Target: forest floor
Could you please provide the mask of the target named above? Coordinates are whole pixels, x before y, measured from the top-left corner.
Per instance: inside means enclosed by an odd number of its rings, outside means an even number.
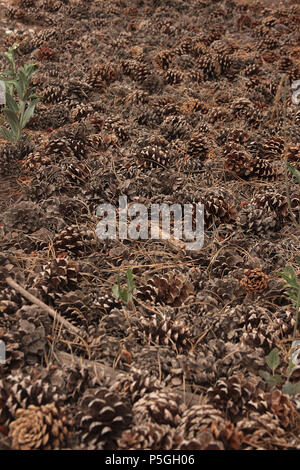
[[[280,273],[289,265],[299,274],[300,247],[297,219],[300,208],[300,190],[290,173],[285,179],[285,161],[300,167],[300,110],[292,96],[292,84],[300,78],[300,8],[297,1],[195,0],[20,0],[0,2],[0,71],[10,66],[4,55],[14,43],[19,43],[16,58],[18,68],[31,61],[38,65],[32,84],[40,100],[19,144],[0,141],[0,339],[7,355],[0,365],[0,449],[116,449],[186,450],[217,449],[300,449],[300,393],[287,394],[286,381],[294,385],[300,380],[300,360],[294,355],[295,368],[290,376],[288,370],[296,313]],[[192,248],[187,237],[151,238],[147,220],[154,204],[193,205],[193,229],[200,231],[195,209],[204,204],[204,245]],[[116,225],[121,217],[119,202],[126,199],[128,236],[103,239],[95,232],[100,219],[96,211],[102,203],[116,209]],[[144,214],[137,226],[135,202]],[[149,235],[138,239],[133,235],[143,227]],[[5,125],[3,112],[0,124]]]

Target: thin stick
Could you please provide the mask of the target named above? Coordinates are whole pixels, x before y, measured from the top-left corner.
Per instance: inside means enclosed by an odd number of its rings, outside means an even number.
[[[7,284],[18,292],[24,297],[31,302],[46,311],[54,320],[59,322],[65,327],[69,330],[79,335],[80,334],[80,330],[69,322],[66,319],[62,318],[60,314],[50,307],[33,295],[31,294],[18,284],[10,277],[7,277],[6,280]]]

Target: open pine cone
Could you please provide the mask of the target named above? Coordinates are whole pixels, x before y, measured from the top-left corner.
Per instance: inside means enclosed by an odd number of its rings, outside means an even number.
[[[16,419],[9,425],[9,436],[12,442],[12,448],[16,450],[50,450],[63,448],[70,436],[70,423],[67,419],[63,409],[58,410],[53,404],[39,406],[29,405],[27,409],[20,408],[16,412]]]

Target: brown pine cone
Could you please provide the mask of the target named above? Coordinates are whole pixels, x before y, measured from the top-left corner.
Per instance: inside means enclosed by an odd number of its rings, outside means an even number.
[[[21,408],[16,411],[16,419],[9,426],[9,437],[12,442],[12,449],[19,450],[50,450],[62,448],[67,442],[70,436],[70,423],[67,419],[63,408],[59,410],[52,404],[38,406],[30,405],[26,408]]]
[[[268,288],[269,278],[262,270],[261,266],[260,268],[250,269],[244,269],[244,278],[240,280],[240,285],[246,293],[254,293],[259,294],[263,292]]]
[[[122,435],[118,441],[118,448],[121,450],[170,450],[174,449],[174,439],[176,443],[176,431],[171,426],[147,422],[148,423],[138,424],[131,429],[123,431]]]
[[[144,318],[143,317],[138,325],[138,330],[142,329],[141,333],[147,342],[154,344],[159,344],[172,347],[175,351],[180,352],[190,349],[191,345],[191,335],[190,328],[185,325],[180,321],[173,321],[171,318],[156,316],[149,320]]]
[[[80,402],[80,409],[75,418],[77,425],[80,447],[84,449],[102,449],[104,445],[110,448],[115,445],[116,438],[119,438],[123,430],[129,427],[132,417],[130,409],[126,402],[119,398],[118,394],[110,391],[105,387],[99,387],[99,388],[87,390],[82,398]]]
[[[217,191],[208,192],[202,202],[204,205],[204,222],[207,228],[210,228],[213,224],[218,225],[223,224],[230,223],[234,221],[236,217],[236,211],[229,198],[222,190]]]
[[[139,166],[148,169],[150,169],[158,167],[162,168],[166,167],[170,164],[168,155],[161,148],[157,146],[147,146],[137,153],[135,157]]]
[[[79,276],[79,269],[77,264],[65,258],[55,258],[46,265],[44,265],[40,274],[34,279],[34,287],[38,288],[44,296],[54,299],[60,296],[65,292],[76,289]]]
[[[178,427],[178,431],[182,433],[185,439],[198,439],[201,433],[201,429],[203,426],[207,428],[213,423],[220,422],[224,421],[223,420],[222,412],[212,406],[214,405],[204,403],[200,405],[194,405],[183,412],[181,421]]]
[[[4,230],[19,230],[25,233],[31,233],[37,231],[41,227],[42,219],[44,215],[43,212],[38,205],[33,203],[29,201],[24,201],[15,204],[4,213],[3,216]]]
[[[174,392],[166,390],[160,390],[145,394],[142,398],[135,402],[132,409],[134,422],[138,424],[146,422],[150,422],[162,425],[168,425],[176,428],[180,423],[184,407],[181,396]]]
[[[256,412],[252,412],[237,423],[236,430],[244,434],[244,440],[242,444],[242,449],[253,450],[274,450],[274,441],[276,438],[281,439],[287,432],[280,426],[280,422],[277,416],[270,412],[266,412],[263,414]]]
[[[233,423],[229,421],[223,420],[212,422],[209,427],[204,426],[199,429],[201,429],[198,436],[200,443],[203,438],[203,433],[210,433],[217,442],[223,445],[225,450],[236,450],[240,449],[243,439],[243,434],[241,431],[237,431]]]
[[[94,236],[93,232],[85,227],[81,227],[77,225],[71,225],[66,227],[60,232],[56,236],[53,241],[54,248],[56,249],[57,253],[65,252],[79,256],[83,254],[86,249],[88,244],[94,240]]]
[[[51,377],[47,371],[40,377],[37,377],[33,374],[25,374],[20,373],[8,375],[0,380],[0,400],[1,404],[0,413],[0,423],[7,427],[10,422],[16,418],[16,411],[20,408],[28,408],[29,405],[39,406],[51,403],[60,408],[66,399],[66,396],[58,386],[51,384]]]
[[[281,425],[284,429],[288,429],[292,427],[295,421],[296,416],[295,415],[296,410],[293,404],[287,395],[276,389],[264,395],[268,405],[269,410],[275,414],[279,419]]]
[[[136,298],[143,301],[147,301],[174,306],[179,306],[186,302],[193,293],[193,285],[186,276],[174,270],[163,275],[154,274],[154,275],[146,280],[146,284],[137,288]]]
[[[111,387],[111,391],[114,391],[118,393],[122,396],[125,396],[127,400],[131,402],[132,406],[136,402],[141,398],[150,393],[159,391],[163,388],[163,384],[156,378],[158,377],[153,376],[147,371],[131,368],[130,374],[124,375],[120,375]]]
[[[261,379],[254,376],[252,377],[244,378],[240,375],[236,374],[227,379],[223,378],[217,380],[216,384],[208,389],[207,393],[208,399],[212,406],[226,414],[232,422],[236,422],[250,410],[266,410],[264,394],[262,386]]]

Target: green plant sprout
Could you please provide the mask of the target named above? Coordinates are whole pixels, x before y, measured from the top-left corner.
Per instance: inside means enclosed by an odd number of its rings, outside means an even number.
[[[30,86],[33,75],[37,72],[36,65],[32,63],[25,64],[25,65],[17,70],[16,66],[15,55],[20,43],[14,43],[4,55],[10,64],[10,69],[6,69],[1,73],[4,74],[0,78],[5,84],[6,89],[5,94],[6,107],[3,110],[3,114],[9,126],[9,129],[5,126],[0,127],[0,135],[10,142],[18,142],[22,136],[22,131],[33,115],[36,105],[39,100],[38,96],[34,94],[34,90]]]
[[[135,287],[134,278],[132,271],[129,267],[126,272],[127,284],[127,288],[122,288],[121,285],[120,270],[118,273],[117,284],[114,285],[112,289],[112,293],[114,297],[118,300],[125,302],[130,309],[133,305],[133,295]]]
[[[293,361],[294,346],[296,343],[296,338],[299,319],[300,297],[300,283],[292,266],[286,266],[283,272],[279,273],[284,280],[286,281],[288,289],[286,293],[296,305],[296,314],[295,323],[293,331],[292,342],[290,353],[289,363],[287,371],[287,380],[283,386],[282,391],[290,395],[300,393],[300,381],[292,384],[289,379],[296,365]],[[270,387],[276,386],[284,381],[280,374],[275,374],[275,371],[280,363],[279,353],[277,348],[274,348],[269,354],[266,359],[267,365],[272,370],[272,374],[266,371],[260,371],[260,374]],[[294,258],[296,263],[300,266],[300,258],[296,256]]]

